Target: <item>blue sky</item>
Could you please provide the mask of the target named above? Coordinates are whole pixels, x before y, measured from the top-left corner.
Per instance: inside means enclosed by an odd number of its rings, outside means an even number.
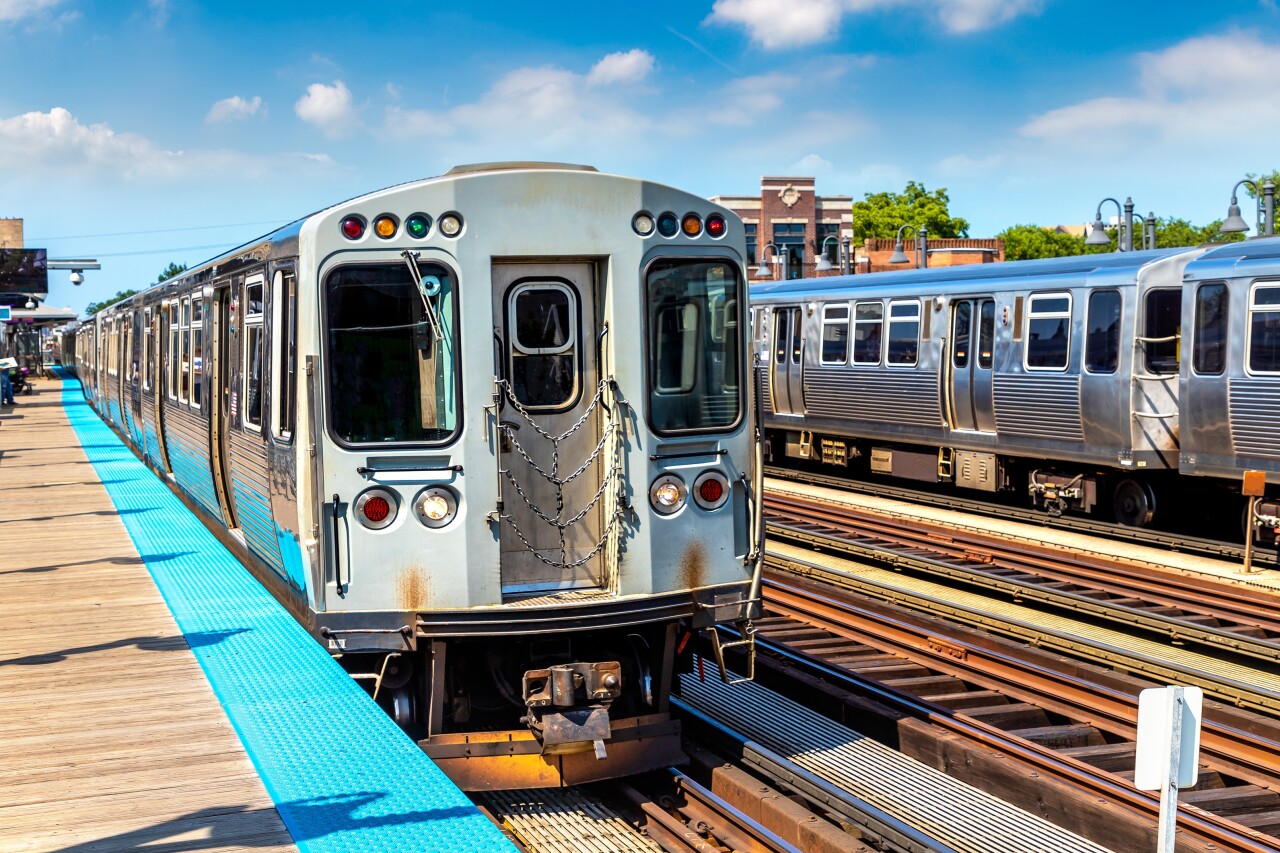
[[[1280,168],[1280,11],[1275,0],[1111,4],[1060,0],[718,0],[616,4],[227,2],[197,4],[175,0],[0,0],[0,215],[25,217],[27,245],[47,247],[53,257],[98,257],[104,267],[74,289],[60,272],[51,275],[50,304],[76,307],[152,280],[171,261],[195,263],[316,208],[381,186],[440,173],[456,163],[511,159],[560,160],[657,180],[706,195],[757,193],[761,174],[814,175],[821,194],[851,194],[900,189],[909,178],[949,190],[953,213],[969,218],[972,236],[990,236],[1012,223],[1084,223],[1104,196],[1132,196],[1141,211],[1205,222],[1224,216],[1232,184],[1246,173]]]

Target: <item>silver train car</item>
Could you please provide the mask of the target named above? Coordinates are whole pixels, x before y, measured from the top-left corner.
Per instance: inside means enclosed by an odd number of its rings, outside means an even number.
[[[814,460],[841,468],[985,491],[1026,490],[1036,505],[1049,511],[1107,512],[1126,525],[1146,526],[1185,475],[1212,479],[1239,494],[1248,474],[1247,492],[1265,492],[1253,522],[1272,538],[1280,520],[1280,238],[1222,245],[754,284],[750,288],[758,389],[762,402],[766,458]]]
[[[99,312],[79,329],[67,350],[89,403],[464,789],[550,786],[628,774],[681,760],[679,727],[668,711],[673,674],[690,663],[689,635],[733,623],[749,638],[760,585],[759,438],[747,367],[744,227],[734,214],[692,194],[583,167],[524,163],[459,167],[443,176],[377,191],[308,216]]]

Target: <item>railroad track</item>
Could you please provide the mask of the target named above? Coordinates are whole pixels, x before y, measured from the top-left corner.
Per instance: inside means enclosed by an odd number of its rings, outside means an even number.
[[[1138,691],[1151,684],[909,612],[783,573],[767,572],[765,586],[766,616],[759,621],[760,679],[785,686],[782,692],[844,719],[926,761],[942,767],[1113,849],[1141,849],[1159,811],[1158,799],[1131,786]],[[1275,757],[1280,751],[1280,723],[1209,701],[1204,714],[1201,781],[1195,789],[1182,792],[1180,822],[1183,832],[1205,846],[1184,849],[1280,850],[1280,782]]]
[[[775,466],[766,466],[763,473],[767,477],[804,483],[856,493],[951,509],[977,515],[990,516],[1058,529],[1069,530],[1114,540],[1141,543],[1178,552],[1208,556],[1236,562],[1244,561],[1244,548],[1242,544],[1201,537],[1192,537],[1164,531],[1129,527],[1099,520],[1071,515],[1053,516],[1035,509],[997,504],[986,501],[927,491]],[[1280,566],[1280,550],[1272,547],[1256,547],[1253,558],[1255,565]]]

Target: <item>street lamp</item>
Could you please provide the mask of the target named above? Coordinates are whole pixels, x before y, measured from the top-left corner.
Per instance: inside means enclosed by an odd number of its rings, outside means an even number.
[[[846,254],[842,253],[840,239],[833,235],[827,235],[822,241],[817,253],[818,257],[815,267],[815,271],[822,272],[830,271],[835,268],[825,254],[825,247],[829,241],[835,241],[837,249],[837,256],[839,261],[841,273],[845,273],[847,268]]]
[[[1133,251],[1133,234],[1132,223],[1134,204],[1130,196],[1122,207],[1116,199],[1108,197],[1103,199],[1098,206],[1095,220],[1091,228],[1091,232],[1085,241],[1085,245],[1108,245],[1110,241],[1101,218],[1101,206],[1109,201],[1116,205],[1118,214],[1118,232],[1117,247],[1119,252]],[[1154,228],[1154,216],[1150,220],[1150,227]]]
[[[761,248],[759,258],[759,264],[756,270],[754,277],[759,280],[770,280],[774,277],[766,260],[765,249],[771,249],[773,253],[773,261],[780,264],[779,252],[777,246],[772,242],[767,242]],[[781,274],[778,279],[782,279]]]
[[[901,264],[908,263],[909,259],[905,253],[902,238],[902,231],[909,228],[916,234],[916,268],[927,268],[928,264],[927,251],[927,228],[923,226],[917,226],[910,224],[901,225],[896,233],[894,251],[889,260],[890,264]]]
[[[1249,184],[1253,188],[1257,201],[1259,217],[1263,222],[1263,232],[1261,236],[1275,236],[1275,184],[1269,179],[1265,180],[1260,190],[1255,180],[1243,179],[1234,185],[1227,218],[1220,229],[1220,233],[1240,233],[1249,231],[1248,225],[1241,216],[1236,194],[1241,184]]]

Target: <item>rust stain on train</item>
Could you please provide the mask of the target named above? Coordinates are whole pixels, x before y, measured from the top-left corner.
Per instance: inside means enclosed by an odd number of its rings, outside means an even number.
[[[705,578],[708,560],[705,548],[701,542],[695,541],[689,544],[681,558],[679,579],[683,587],[694,589],[701,587],[705,584]]]
[[[396,581],[396,593],[398,606],[404,610],[426,609],[429,605],[429,584],[425,570],[417,566],[412,566],[402,571]]]

